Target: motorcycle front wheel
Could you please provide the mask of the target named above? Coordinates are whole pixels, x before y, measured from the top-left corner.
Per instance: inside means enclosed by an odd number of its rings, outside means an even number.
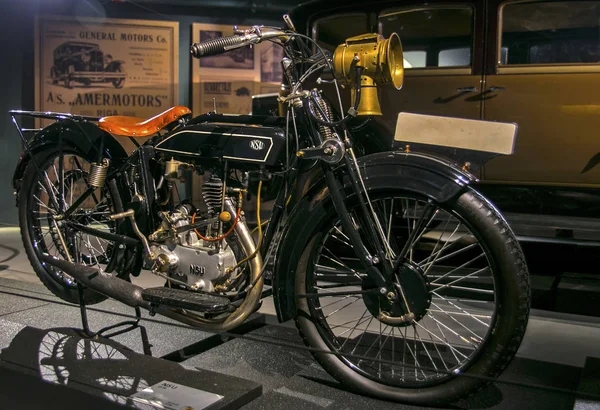
[[[468,190],[455,199],[443,204],[401,189],[372,191],[370,199],[377,218],[366,222],[357,204],[349,200],[348,210],[371,255],[377,254],[364,224],[378,224],[388,246],[387,259],[378,264],[391,263],[401,254],[407,256],[394,275],[395,288],[382,294],[361,266],[343,226],[330,201],[320,202],[327,212],[314,212],[324,217],[315,224],[317,229],[303,252],[297,268],[295,285],[297,313],[296,323],[304,343],[316,349],[314,356],[326,371],[349,388],[378,398],[417,404],[440,404],[455,401],[478,390],[503,371],[516,353],[526,329],[530,302],[529,278],[522,251],[512,231],[496,209],[476,191]],[[397,319],[411,312],[415,319],[403,322]]]

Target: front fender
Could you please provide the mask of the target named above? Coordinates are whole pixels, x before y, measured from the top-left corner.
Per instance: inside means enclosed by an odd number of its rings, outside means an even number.
[[[126,152],[116,139],[111,135],[100,129],[95,124],[88,122],[76,122],[73,120],[65,120],[55,123],[45,128],[31,138],[28,142],[30,151],[24,151],[19,160],[12,179],[12,185],[18,193],[20,187],[20,183],[25,169],[31,158],[30,152],[34,154],[49,146],[57,145],[62,137],[63,146],[73,149],[87,159],[95,161],[98,155],[101,139],[104,138],[104,152],[103,157],[108,158],[115,167],[119,167],[126,161],[128,156]]]
[[[357,160],[368,192],[400,187],[407,191],[428,197],[439,203],[446,203],[456,198],[467,189],[471,182],[477,179],[474,176],[464,171],[453,163],[431,155],[413,152],[385,152],[365,156]],[[333,206],[328,188],[323,178],[312,184],[310,188],[294,207],[282,236],[282,242],[278,248],[273,286],[273,297],[278,319],[282,322],[292,319],[296,314],[294,291],[297,264],[307,244],[320,228],[318,224],[326,214],[325,210]],[[344,195],[347,199],[354,194],[347,176],[344,180]]]
[[[105,67],[105,71],[115,71],[119,68],[124,64],[124,61],[120,60],[116,60],[111,62]]]

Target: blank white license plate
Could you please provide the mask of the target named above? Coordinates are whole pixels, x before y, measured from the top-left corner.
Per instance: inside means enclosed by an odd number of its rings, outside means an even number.
[[[513,154],[518,126],[514,123],[497,122],[428,115],[401,112],[398,116],[394,138],[397,142],[416,143],[458,148],[508,155]]]

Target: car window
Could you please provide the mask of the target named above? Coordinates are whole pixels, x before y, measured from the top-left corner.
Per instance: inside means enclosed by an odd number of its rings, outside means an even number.
[[[404,68],[425,67],[426,65],[427,51],[414,50],[412,51],[403,51],[404,63]]]
[[[368,16],[364,13],[354,13],[350,14],[344,14],[336,15],[320,19],[315,22],[313,26],[313,37],[320,46],[330,51],[334,51],[337,46],[345,42],[347,38],[367,33],[371,31],[368,22]]]
[[[391,10],[383,12],[379,17],[379,32],[387,38],[391,33],[396,32],[400,37],[405,55],[405,60],[411,65],[404,68],[453,67],[464,67],[471,66],[473,38],[473,9],[469,6],[448,6],[427,8]]]
[[[501,65],[530,65],[596,63],[600,63],[600,1],[544,1],[542,2],[530,2],[508,3],[501,8],[501,53],[497,62]]]

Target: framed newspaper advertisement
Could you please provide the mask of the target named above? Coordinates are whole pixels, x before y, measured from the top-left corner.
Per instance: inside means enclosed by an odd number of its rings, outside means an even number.
[[[279,89],[282,77],[281,62],[283,51],[281,47],[270,42],[266,42],[253,46],[248,46],[232,50],[220,55],[195,59],[192,63],[192,73],[191,108],[195,115],[215,110],[219,112],[231,114],[250,114],[252,107],[252,96]],[[192,28],[192,42],[194,43],[220,37],[233,35],[233,25],[219,25],[200,23],[193,23]],[[241,30],[249,27],[240,26]]]
[[[143,20],[105,19],[59,16],[37,16],[35,27],[35,109],[42,111],[57,111],[97,117],[120,115],[148,118],[178,104],[178,55],[179,23]]]

